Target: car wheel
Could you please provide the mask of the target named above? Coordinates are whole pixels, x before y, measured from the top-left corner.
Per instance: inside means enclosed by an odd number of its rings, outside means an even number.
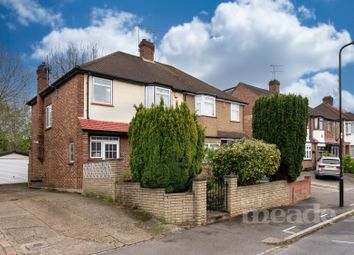
[[[315,177],[315,179],[320,179],[320,176],[316,174]]]

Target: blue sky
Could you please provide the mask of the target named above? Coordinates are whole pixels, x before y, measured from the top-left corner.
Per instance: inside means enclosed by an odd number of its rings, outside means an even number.
[[[275,1],[259,0],[241,0],[233,2],[213,1],[164,1],[160,0],[144,1],[139,0],[121,1],[108,0],[104,1],[65,0],[60,2],[52,0],[43,1],[33,0],[0,0],[0,27],[1,31],[0,46],[20,55],[28,66],[34,70],[37,66],[53,48],[62,49],[70,43],[81,45],[89,43],[98,45],[104,54],[119,50],[137,55],[138,33],[139,26],[139,39],[146,37],[154,41],[156,48],[156,59],[163,62],[174,65],[219,88],[228,88],[241,81],[266,88],[268,81],[272,78],[269,64],[282,64],[282,72],[277,74],[283,92],[298,93],[309,97],[311,106],[317,105],[325,95],[337,96],[337,56],[340,46],[354,39],[354,28],[350,13],[354,8],[354,2],[341,0],[279,0]],[[343,82],[344,88],[344,107],[354,111],[354,46],[346,50],[344,56]]]

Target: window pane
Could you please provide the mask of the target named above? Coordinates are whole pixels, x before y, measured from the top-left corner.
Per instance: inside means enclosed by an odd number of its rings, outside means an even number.
[[[111,87],[109,87],[98,85],[94,85],[94,92],[93,90],[94,98],[94,102],[104,103],[109,104],[111,104]]]
[[[205,102],[204,105],[204,115],[210,116],[214,116],[214,104],[208,103]]]
[[[170,94],[170,89],[163,88],[159,87],[156,87],[156,93],[155,97],[157,102],[155,103],[158,104],[161,102],[161,98],[163,99],[164,103],[165,106],[169,107],[171,102]]]
[[[117,158],[117,144],[105,144],[105,158],[108,159],[112,159]]]
[[[239,105],[237,104],[231,104],[231,120],[234,121],[238,121],[240,120],[239,113]]]
[[[146,107],[151,107],[154,103],[154,86],[147,86],[146,89]]]
[[[97,158],[101,157],[102,153],[101,155],[101,143],[99,142],[91,142],[91,157]]]

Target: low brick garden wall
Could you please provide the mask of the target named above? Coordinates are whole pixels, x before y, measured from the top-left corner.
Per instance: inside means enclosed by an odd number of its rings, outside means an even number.
[[[176,193],[167,193],[162,189],[141,188],[138,182],[123,182],[123,173],[127,169],[120,160],[113,160],[111,161],[89,162],[84,164],[83,185],[83,193],[90,194],[109,196],[118,201],[135,206],[169,223],[178,224],[188,224],[201,225],[206,223],[207,219],[207,200],[206,196],[207,192],[206,180],[201,178],[193,180],[192,192]],[[278,181],[254,185],[238,187],[236,176],[226,176],[225,181],[227,184],[227,209],[231,217],[250,212],[295,204],[300,201],[308,198],[311,194],[311,177],[307,176],[302,180],[291,183],[284,181]]]
[[[230,216],[235,216],[249,212],[262,210],[284,206],[291,205],[305,199],[309,198],[311,194],[311,177],[306,176],[304,180],[289,183],[286,181],[277,181],[254,185],[237,187],[237,178],[234,176],[226,176],[224,181],[228,183],[227,202]]]
[[[116,199],[124,203],[134,206],[136,206],[153,215],[164,220],[168,223],[179,224],[193,224],[200,225],[206,222],[206,180],[194,180],[193,185],[192,192],[176,193],[166,193],[164,189],[141,188],[139,183],[135,182],[125,182],[117,183],[117,194]]]

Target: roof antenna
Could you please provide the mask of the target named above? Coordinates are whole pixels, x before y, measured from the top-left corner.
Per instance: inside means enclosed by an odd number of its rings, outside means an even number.
[[[272,73],[273,79],[274,80],[276,80],[276,74],[281,72],[285,72],[282,70],[278,70],[282,67],[284,66],[282,65],[278,65],[272,64],[269,66],[273,69],[270,71]]]

